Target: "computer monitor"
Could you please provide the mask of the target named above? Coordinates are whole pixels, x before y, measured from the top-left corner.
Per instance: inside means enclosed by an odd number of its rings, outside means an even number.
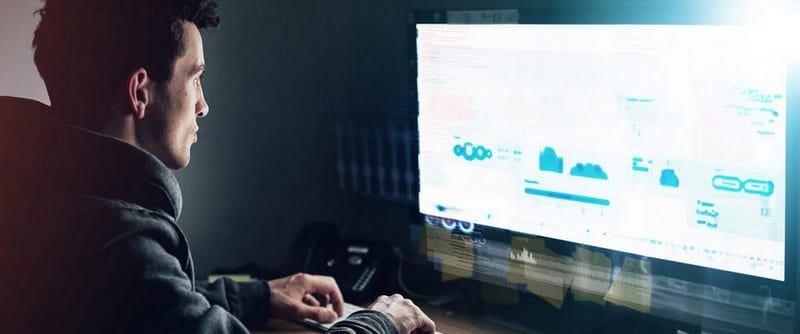
[[[793,65],[785,35],[766,26],[697,25],[484,24],[417,24],[416,45],[420,185],[419,209],[427,223],[427,254],[450,275],[504,282],[539,296],[557,309],[572,301],[617,306],[705,328],[783,333],[796,332],[794,303],[797,298],[797,176],[796,102],[792,102]]]

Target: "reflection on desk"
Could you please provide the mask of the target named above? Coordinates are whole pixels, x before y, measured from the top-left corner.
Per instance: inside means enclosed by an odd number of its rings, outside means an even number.
[[[419,305],[422,310],[436,323],[437,331],[448,334],[494,333],[501,334],[522,334],[522,331],[516,330],[496,324],[487,322],[482,320],[449,311],[445,308],[427,305]],[[292,333],[315,334],[320,332],[319,330],[286,320],[276,319],[270,319],[261,330],[252,332],[255,334],[261,334],[272,333],[270,334]]]

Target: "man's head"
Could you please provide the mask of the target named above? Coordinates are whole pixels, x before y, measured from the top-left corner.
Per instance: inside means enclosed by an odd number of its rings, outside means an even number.
[[[217,27],[219,21],[214,0],[149,0],[127,1],[95,0],[45,0],[45,5],[39,12],[41,19],[33,40],[34,60],[46,85],[56,116],[68,122],[118,137],[151,152],[170,168],[182,168],[188,164],[191,144],[196,141],[197,119],[209,112],[199,80],[205,65],[199,28]]]

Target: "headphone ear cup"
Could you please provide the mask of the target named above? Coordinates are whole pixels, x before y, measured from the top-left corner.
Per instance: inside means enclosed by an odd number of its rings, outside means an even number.
[[[287,261],[284,265],[284,275],[289,275],[300,272],[315,273],[320,270],[316,262],[324,258],[325,254],[330,253],[330,248],[334,246],[338,243],[340,238],[337,226],[333,223],[328,221],[309,222],[298,232],[289,250]]]

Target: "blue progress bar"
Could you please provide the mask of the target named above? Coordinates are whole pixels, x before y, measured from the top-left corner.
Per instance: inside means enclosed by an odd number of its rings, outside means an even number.
[[[532,195],[541,196],[559,199],[579,202],[598,205],[608,206],[610,205],[610,201],[606,199],[597,198],[579,195],[558,192],[538,189],[530,188],[525,188],[525,193]]]

